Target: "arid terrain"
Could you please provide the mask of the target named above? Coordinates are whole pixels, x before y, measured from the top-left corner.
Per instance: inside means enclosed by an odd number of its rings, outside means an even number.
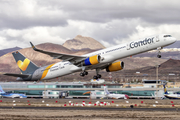
[[[46,110],[32,109],[28,110],[24,109],[0,109],[0,119],[3,120],[3,119],[6,120],[179,120],[180,116],[180,112],[168,111],[133,111],[135,110],[127,111],[116,111],[96,110]]]
[[[78,99],[7,99],[3,98],[5,99],[0,99],[3,102],[0,102],[0,119],[9,120],[13,119],[14,120],[26,120],[24,119],[31,120],[105,120],[155,120],[153,119],[160,120],[179,120],[180,114],[179,110],[180,108],[180,104],[179,100],[173,100],[173,101],[168,99],[162,100],[157,100],[153,99],[149,100],[141,99],[116,100],[106,99],[100,100]],[[104,101],[111,103],[111,105],[107,106],[94,106],[92,105],[98,101],[101,102],[106,102]],[[71,103],[77,103],[80,105],[83,101],[87,102],[85,106],[75,106],[69,105],[69,101],[71,101]],[[91,100],[92,107],[88,106],[88,105]],[[134,107],[135,108],[130,108],[130,105],[134,105]],[[4,106],[10,108],[3,108]],[[64,106],[65,102],[67,106]],[[17,108],[21,106],[23,108]],[[136,109],[136,108],[140,108],[141,109]],[[114,103],[111,102],[114,101]],[[16,106],[13,105],[16,104]],[[135,106],[136,103],[137,106]],[[111,109],[106,109],[109,108]]]

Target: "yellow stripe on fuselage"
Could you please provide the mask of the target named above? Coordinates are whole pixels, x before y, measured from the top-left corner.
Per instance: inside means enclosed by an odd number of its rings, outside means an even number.
[[[44,71],[42,75],[40,80],[46,77],[47,74],[49,70],[54,64],[52,64],[48,66]]]

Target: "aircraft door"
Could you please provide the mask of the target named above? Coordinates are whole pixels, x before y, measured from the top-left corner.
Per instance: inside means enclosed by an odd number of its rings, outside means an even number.
[[[159,36],[156,36],[156,42],[159,42],[160,41]]]
[[[130,47],[128,42],[127,46],[127,50],[130,50]]]

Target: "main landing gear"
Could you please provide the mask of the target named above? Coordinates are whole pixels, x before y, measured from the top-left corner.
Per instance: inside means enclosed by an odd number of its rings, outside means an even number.
[[[80,76],[85,77],[83,76],[88,75],[88,73],[89,72],[85,71],[85,66],[82,67],[82,73],[81,71]]]
[[[96,74],[98,74],[94,76],[93,79],[97,79],[101,78],[101,75],[99,73],[100,69],[96,69]],[[80,74],[80,76],[85,77],[83,76],[88,75],[88,72],[84,70],[84,67],[83,70]]]
[[[99,75],[98,73],[96,77],[96,75],[92,78],[95,79],[101,78],[101,77],[100,73]]]
[[[101,76],[99,73],[100,69],[96,69],[96,74],[98,74],[94,76],[93,79],[97,79],[102,77]]]
[[[160,58],[161,58],[161,54],[160,50],[163,48],[159,47],[156,49],[158,49],[158,53],[157,57]]]
[[[80,76],[85,77],[83,76],[88,75],[88,72],[87,71],[84,71],[80,73]]]

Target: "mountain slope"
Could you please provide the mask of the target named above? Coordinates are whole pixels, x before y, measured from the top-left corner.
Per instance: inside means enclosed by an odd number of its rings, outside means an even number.
[[[4,55],[10,52],[15,51],[20,49],[22,48],[16,47],[12,48],[11,48],[0,50],[0,56]]]
[[[74,39],[68,40],[63,44],[63,46],[71,50],[80,50],[87,49],[96,50],[105,48],[103,45],[94,39],[89,37],[85,37],[80,35],[77,35]]]
[[[179,74],[180,68],[180,60],[178,60],[170,59],[160,64],[156,64],[153,66],[148,66],[141,68],[130,70],[125,71],[128,73],[136,73],[136,71],[140,72],[142,74],[156,74],[156,65],[160,65],[160,67],[158,69],[159,74],[163,74],[168,75],[170,73]]]

